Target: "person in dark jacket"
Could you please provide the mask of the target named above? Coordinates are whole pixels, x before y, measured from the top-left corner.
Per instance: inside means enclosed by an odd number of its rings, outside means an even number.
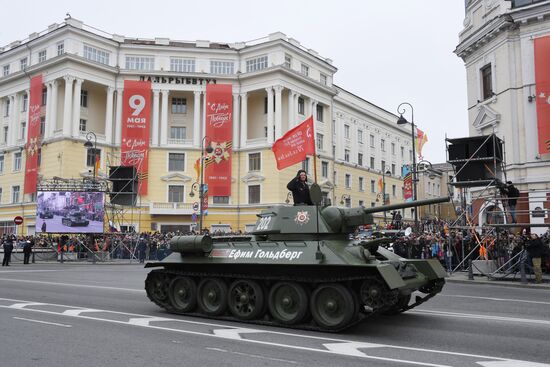
[[[512,219],[512,223],[517,223],[516,214],[516,209],[517,201],[520,195],[519,190],[515,187],[511,181],[507,181],[505,185],[501,186],[500,189],[501,195],[507,197],[507,202],[510,214]]]
[[[299,170],[297,174],[287,185],[287,189],[292,192],[294,203],[295,206],[300,205],[313,205],[310,195],[309,187],[307,183],[307,175],[305,170]]]
[[[29,264],[30,257],[32,252],[32,248],[34,245],[34,239],[32,239],[26,241],[23,246],[24,260],[24,264]]]
[[[526,249],[531,259],[533,264],[533,268],[535,276],[535,283],[542,283],[542,271],[541,264],[543,255],[548,255],[548,249],[543,243],[541,239],[538,235],[533,233],[531,234],[531,238],[527,243]]]
[[[2,266],[10,266],[9,263],[11,260],[11,254],[13,250],[14,246],[14,242],[16,241],[15,237],[11,237],[13,238],[8,238],[3,242],[4,255],[3,259]]]

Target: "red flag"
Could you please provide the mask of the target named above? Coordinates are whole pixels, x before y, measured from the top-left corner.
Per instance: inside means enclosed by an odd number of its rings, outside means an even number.
[[[305,160],[307,155],[315,155],[314,125],[312,116],[311,116],[300,124],[286,133],[286,134],[276,141],[272,147],[277,164],[277,169],[280,170]]]
[[[27,194],[36,192],[36,188],[38,175],[38,151],[41,145],[40,126],[40,114],[41,110],[40,105],[40,101],[42,94],[42,90],[43,86],[42,81],[42,75],[32,77],[30,84],[29,113],[29,119],[26,148],[27,155],[26,159],[25,172],[24,193]]]
[[[95,174],[96,176],[99,172],[100,168],[100,155],[98,154],[96,154],[95,159]]]

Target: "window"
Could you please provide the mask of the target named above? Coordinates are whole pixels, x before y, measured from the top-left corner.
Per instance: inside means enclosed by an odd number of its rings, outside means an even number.
[[[401,155],[401,159],[404,159],[404,147],[402,146],[400,147]]]
[[[364,191],[364,179],[363,177],[359,177],[358,182],[359,189],[360,191]]]
[[[4,155],[0,155],[0,174],[3,173],[4,169],[4,159],[5,161]]]
[[[18,203],[20,200],[20,186],[18,185],[16,186],[12,186],[12,203]]]
[[[488,64],[481,69],[482,89],[482,96],[483,100],[485,100],[492,97],[493,96],[492,79],[492,75],[491,64]]]
[[[370,167],[371,169],[375,169],[375,159],[374,157],[370,157]]]
[[[105,64],[109,64],[109,59],[110,53],[104,50],[103,50],[93,47],[86,45],[84,45],[84,49],[83,54],[86,59],[100,63]]]
[[[351,176],[350,174],[346,174],[345,177],[345,187],[347,188],[351,188]]]
[[[168,188],[168,202],[175,203],[180,203],[184,201],[184,186],[182,185],[169,185]]]
[[[304,99],[301,97],[299,97],[298,100],[298,112],[300,115],[304,115],[305,113],[305,106]]]
[[[349,125],[345,124],[344,127],[344,137],[347,139],[351,138],[350,137],[350,129]]]
[[[383,139],[381,139],[381,151],[384,152],[385,152],[385,140]]]
[[[22,107],[21,111],[23,112],[27,111],[28,105],[28,93],[27,95],[26,93],[22,95]]]
[[[189,59],[173,57],[171,58],[170,59],[170,71],[191,73],[195,71],[195,60],[193,59]]]
[[[47,55],[46,50],[43,50],[38,52],[38,61],[39,63],[42,62],[46,61],[46,57]]]
[[[363,130],[359,129],[357,131],[357,140],[359,144],[363,144]]]
[[[323,114],[324,110],[322,105],[317,104],[316,107],[316,111],[317,121],[323,122]]]
[[[392,196],[395,197],[396,197],[396,185],[392,185]]]
[[[20,68],[21,70],[25,70],[26,69],[28,64],[28,60],[26,56],[25,58],[20,59]]]
[[[370,183],[370,189],[371,193],[375,193],[375,180],[371,180]]]
[[[332,156],[335,157],[336,153],[336,145],[333,144],[332,147]]]
[[[37,154],[37,165],[40,166],[41,166],[42,155],[41,148],[39,148]],[[31,200],[34,201],[36,200]]]
[[[4,104],[4,117],[8,117],[10,114],[10,99],[8,98],[6,98]]]
[[[252,185],[248,186],[248,204],[256,204],[260,203],[260,185]]]
[[[229,196],[213,196],[213,204],[229,204]]]
[[[64,42],[59,42],[57,45],[57,55],[59,56],[64,54],[65,53],[64,46]]]
[[[375,139],[374,135],[371,134],[369,138],[370,138],[370,147],[374,148],[375,146]]]
[[[326,75],[322,73],[320,75],[320,83],[324,85],[327,85],[328,84],[327,79],[328,81],[327,75]]]
[[[248,159],[249,157],[249,171],[260,171],[261,169],[261,153],[250,153]]]
[[[385,172],[386,164],[385,160],[381,160],[381,171],[384,172]]]
[[[25,136],[26,130],[26,122],[21,122],[20,127],[20,134],[19,138],[20,140],[24,140],[26,135]]]
[[[307,157],[306,158],[302,163],[302,168],[308,175],[310,172],[310,159],[311,158]]]
[[[88,92],[85,90],[81,90],[80,101],[80,106],[86,108],[88,107]]]
[[[364,165],[363,164],[363,155],[362,153],[358,153],[358,159],[357,164],[360,166]]]
[[[288,68],[291,68],[292,58],[290,55],[286,54],[285,55],[285,59],[284,66]]]
[[[364,207],[364,201],[363,200],[359,200],[358,203],[358,204],[360,207]]]
[[[86,163],[87,167],[94,167],[97,158],[101,157],[101,149],[99,149],[89,148],[88,150],[87,148]]]
[[[178,126],[174,126],[170,128],[170,139],[181,140],[187,139],[186,138],[186,127]]]
[[[413,159],[413,155],[412,150],[409,150],[409,161],[412,161]]]
[[[171,107],[172,114],[183,114],[187,113],[187,105],[186,98],[172,98],[172,102]]]
[[[79,131],[82,132],[86,132],[87,130],[87,120],[85,119],[80,119],[79,126]]]
[[[234,74],[234,62],[232,61],[211,61],[210,65],[211,73],[216,74],[220,74],[227,75]]]
[[[3,76],[5,76],[9,75],[10,71],[10,65],[8,64],[9,65],[4,65],[3,68]]]
[[[266,54],[262,56],[246,60],[246,72],[252,72],[264,69],[268,67],[268,58]]]
[[[126,69],[133,70],[154,70],[154,57],[152,56],[126,56]]]
[[[396,166],[397,165],[393,164],[391,166],[391,173],[394,177],[396,174]]]
[[[45,106],[47,103],[47,90],[45,87],[42,91],[41,104],[43,106]]]
[[[394,155],[395,155],[395,143],[392,142],[391,145],[391,154]]]
[[[317,150],[323,150],[323,141],[324,137],[323,134],[317,133]]]
[[[321,174],[323,178],[328,178],[328,170],[329,166],[328,162],[324,161],[322,161],[321,166]]]
[[[344,158],[345,162],[349,162],[350,158],[350,151],[347,149],[345,149],[344,152]]]
[[[21,170],[22,162],[22,153],[20,152],[16,152],[15,154],[14,152],[13,163],[13,171],[19,171]]]
[[[337,171],[333,171],[333,183],[336,187],[337,185]]]
[[[185,154],[183,153],[169,153],[169,165],[168,170],[171,171],[184,171],[185,169]]]
[[[309,76],[309,66],[305,64],[302,63],[301,66],[301,73],[305,76]]]
[[[371,202],[371,207],[375,207],[375,202]]]
[[[8,137],[9,127],[7,126],[5,126],[3,130],[3,143],[7,143],[8,141]]]

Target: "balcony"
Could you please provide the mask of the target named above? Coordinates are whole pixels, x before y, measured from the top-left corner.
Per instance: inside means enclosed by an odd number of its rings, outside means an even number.
[[[152,215],[189,215],[193,214],[193,203],[173,202],[151,202],[150,204],[149,213]]]
[[[168,138],[168,141],[167,141],[169,145],[189,146],[192,146],[193,142],[193,140],[191,139],[184,139]]]

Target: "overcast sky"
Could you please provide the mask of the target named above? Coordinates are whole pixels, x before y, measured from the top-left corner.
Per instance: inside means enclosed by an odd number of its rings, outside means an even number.
[[[334,80],[337,85],[393,113],[401,102],[410,102],[414,108],[415,123],[427,133],[429,142],[424,146],[423,156],[434,164],[446,161],[445,137],[460,137],[468,135],[465,70],[462,61],[453,52],[457,44],[464,17],[464,0],[330,0],[281,0],[273,2],[240,0],[222,1],[179,0],[130,1],[98,0],[86,2],[71,0],[46,0],[42,1],[9,1],[3,3],[0,13],[0,45],[5,46],[13,41],[27,38],[29,33],[41,31],[54,22],[61,23],[68,12],[86,24],[110,33],[143,38],[166,37],[179,40],[207,40],[231,43],[264,37],[273,32],[280,31],[298,40],[306,47],[316,50],[321,56],[331,58],[338,69]]]

